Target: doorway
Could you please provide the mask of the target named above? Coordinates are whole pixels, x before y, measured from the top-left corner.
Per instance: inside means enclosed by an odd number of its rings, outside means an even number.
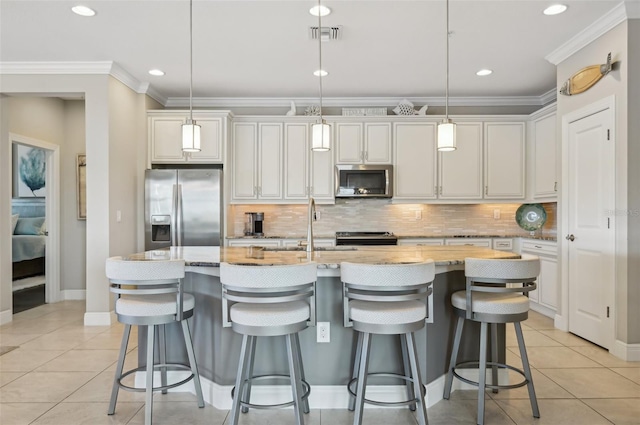
[[[39,302],[49,303],[59,301],[60,297],[59,213],[59,196],[60,192],[59,175],[59,147],[48,142],[10,133],[9,137],[12,147],[11,175],[14,180],[12,194],[12,226],[15,221],[12,237],[13,264],[12,277],[21,279],[12,280],[14,299],[14,313],[37,306]]]
[[[608,349],[612,348],[614,331],[615,265],[615,147],[613,102],[601,102],[578,111],[563,119],[563,129],[567,154],[565,162],[567,169],[564,192],[566,233],[564,241],[568,291],[567,295],[568,331]]]

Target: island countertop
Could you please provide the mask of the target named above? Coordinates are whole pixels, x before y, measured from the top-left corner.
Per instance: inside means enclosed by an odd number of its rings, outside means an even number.
[[[340,262],[346,261],[373,264],[396,264],[420,262],[433,259],[437,266],[463,265],[466,257],[497,259],[521,258],[515,253],[470,246],[344,246],[324,248],[308,253],[304,251],[281,248],[241,247],[220,247],[214,246],[194,247],[174,247],[158,250],[147,251],[126,256],[126,260],[136,261],[178,259],[185,259],[186,266],[197,267],[217,267],[223,262],[238,264],[265,265],[280,265],[304,263],[310,261],[318,262],[318,268],[325,268],[334,269],[339,267]]]

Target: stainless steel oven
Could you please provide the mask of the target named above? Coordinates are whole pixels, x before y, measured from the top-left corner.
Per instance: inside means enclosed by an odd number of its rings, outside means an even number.
[[[336,245],[350,245],[354,246],[373,245],[397,245],[397,236],[389,232],[336,232]]]

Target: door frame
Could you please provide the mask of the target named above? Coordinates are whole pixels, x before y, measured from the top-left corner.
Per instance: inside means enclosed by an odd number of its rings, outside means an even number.
[[[46,248],[45,265],[46,271],[45,276],[46,280],[45,289],[45,303],[52,303],[61,301],[60,278],[60,147],[52,143],[9,132],[9,140],[10,144],[16,143],[43,149],[47,151],[46,160],[46,173],[47,195],[45,205],[45,209],[48,237]],[[10,161],[11,175],[13,175],[13,163]]]
[[[559,254],[560,252],[561,310],[556,314],[554,322],[555,327],[568,332],[569,328],[569,249],[570,243],[565,237],[566,231],[569,227],[569,193],[568,189],[569,173],[569,127],[571,123],[608,109],[611,111],[611,141],[613,149],[617,151],[616,126],[616,97],[612,95],[573,111],[562,116],[561,173],[562,177],[559,196],[560,206],[560,225],[558,231],[558,241],[560,245]],[[616,338],[617,307],[617,299],[618,275],[617,264],[620,253],[617,241],[617,233],[616,228],[618,224],[615,215],[612,215],[614,242],[614,265],[612,311],[611,319],[609,323],[609,334],[611,339],[609,343],[609,351],[613,350]],[[614,169],[614,205],[618,206],[617,192],[616,187],[618,183],[616,172]]]

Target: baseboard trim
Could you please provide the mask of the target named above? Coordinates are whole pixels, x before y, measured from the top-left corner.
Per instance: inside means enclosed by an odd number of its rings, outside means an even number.
[[[569,329],[567,317],[559,314],[556,314],[554,318],[554,327],[560,330],[567,332],[569,331]]]
[[[623,342],[619,340],[616,340],[610,352],[613,355],[623,360],[628,361],[640,361],[640,344],[628,344]]]
[[[309,399],[310,409],[344,409],[348,408],[349,394],[345,385],[313,385]],[[232,404],[231,393],[232,385],[220,385],[205,378],[200,377],[204,401],[219,410],[229,410]],[[252,390],[252,395],[257,403],[264,404],[281,403],[291,399],[291,388],[286,385],[253,385]],[[401,400],[406,399],[406,385],[367,385],[367,397],[376,400]],[[431,407],[443,399],[443,394],[446,375],[442,375],[426,386],[425,402],[427,407]],[[178,382],[186,378],[189,372],[169,371],[167,375],[168,382]],[[195,388],[192,380],[183,385],[169,390],[171,392],[187,392],[195,394]],[[452,387],[452,391],[467,389],[478,389],[455,378]],[[146,380],[146,372],[135,372],[135,386],[144,388]],[[464,369],[460,374],[469,379],[477,380],[478,374],[478,369]],[[499,383],[504,384],[508,383],[508,370],[499,370]],[[154,382],[160,382],[160,372],[156,371],[154,375]],[[491,380],[490,369],[487,373],[487,383]],[[381,407],[366,404],[365,407]]]
[[[62,300],[85,300],[86,298],[86,290],[62,290],[61,293],[62,297],[61,295]]]
[[[84,326],[110,326],[116,322],[116,317],[114,312],[86,312],[84,316]]]
[[[12,309],[8,309],[0,312],[0,325],[3,325],[12,321],[13,313]]]

